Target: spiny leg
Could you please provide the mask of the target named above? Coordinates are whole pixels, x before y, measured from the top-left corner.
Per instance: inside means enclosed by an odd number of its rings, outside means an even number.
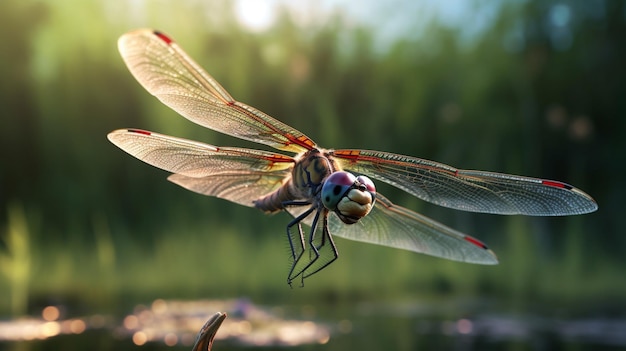
[[[319,256],[317,250],[313,244],[308,246],[309,255],[308,260],[302,260],[303,252],[301,254],[295,262],[289,275],[288,281],[289,283],[302,274],[312,263],[316,261]],[[315,233],[318,226],[319,219],[321,211],[319,209],[315,215],[311,226],[309,238],[309,243],[314,243]]]
[[[315,246],[312,237],[309,245],[314,249],[317,254],[316,260],[311,261],[309,265],[302,271],[302,281],[306,278],[322,270],[335,261],[338,257],[338,251],[335,245],[331,234],[328,228],[328,218],[329,212],[326,210],[323,215],[322,226],[322,232],[319,246]],[[325,256],[320,254],[328,251],[330,248],[332,255],[326,260],[321,260],[318,258]],[[326,246],[327,242],[330,245]]]
[[[313,207],[307,210],[299,215],[290,222],[287,226],[287,230],[288,238],[292,255],[292,260],[295,260],[304,250],[305,246],[305,242],[303,232],[301,226],[301,222],[313,211]],[[305,201],[286,201],[282,203],[283,208],[290,206],[308,206],[312,203]],[[291,236],[291,227],[296,224],[298,225],[298,230],[299,236],[295,238]],[[294,243],[294,241],[300,243],[300,247],[301,249],[300,253],[296,253],[297,246]]]
[[[302,231],[301,222],[294,219],[286,227],[289,244],[291,252],[291,256],[292,260],[296,260],[297,257],[301,255],[304,250],[305,246],[304,236]],[[298,233],[299,235],[296,237],[292,237],[291,228],[295,225],[297,225]]]
[[[301,222],[312,213],[315,208],[316,207],[312,207],[292,220],[287,226],[286,229],[291,251],[292,259],[292,266],[289,273],[288,278],[288,284],[291,285],[292,278],[291,277],[296,266],[298,262],[304,253],[305,249],[305,243],[304,234],[302,228]],[[298,232],[298,236],[292,236],[291,228],[295,225],[297,225]]]

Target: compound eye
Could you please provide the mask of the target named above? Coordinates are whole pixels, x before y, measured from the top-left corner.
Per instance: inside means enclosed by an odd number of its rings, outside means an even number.
[[[371,193],[374,194],[376,193],[375,185],[371,179],[365,176],[361,175],[359,175],[356,179],[356,180],[360,185],[365,186],[366,190]]]
[[[321,191],[322,204],[329,210],[335,210],[339,202],[349,189],[355,184],[356,178],[353,174],[342,171],[338,171],[330,175],[325,181]]]

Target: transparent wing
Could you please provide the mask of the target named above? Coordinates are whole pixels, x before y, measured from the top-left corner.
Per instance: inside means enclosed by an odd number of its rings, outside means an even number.
[[[136,129],[124,129],[111,132],[108,136],[110,141],[128,153],[145,162],[154,166],[176,174],[170,176],[168,180],[195,192],[224,199],[247,206],[253,206],[253,201],[277,189],[289,179],[294,160],[290,157],[265,151],[237,148],[223,148],[184,139]]]
[[[193,122],[216,131],[243,139],[265,144],[278,149],[298,153],[315,147],[315,142],[297,130],[254,108],[233,99],[227,91],[195,62],[171,39],[159,32],[147,29],[142,29],[125,34],[118,40],[118,48],[129,70],[145,89],[165,104]]]
[[[240,148],[217,147],[212,145],[137,129],[122,129],[108,133],[108,138],[112,143],[133,156],[149,164],[167,171],[195,178],[228,173],[236,173],[269,172],[284,171],[279,174],[289,174],[295,160],[288,156],[264,151]]]
[[[250,207],[254,207],[253,201],[258,199],[263,196],[276,190],[282,185],[289,173],[284,171],[278,171],[274,172],[251,172],[243,174],[224,174],[201,177],[191,177],[180,174],[174,174],[168,177],[168,180],[187,189],[203,195],[212,196],[231,201],[238,204]]]
[[[498,260],[494,253],[478,240],[454,230],[415,212],[393,204],[378,192],[375,205],[371,212],[357,223],[350,225],[345,224],[334,214],[329,217],[329,227],[331,235],[348,239],[412,251],[456,261],[480,264],[497,264]]]
[[[364,174],[397,187],[421,199],[442,206],[468,211],[498,214],[517,214],[541,216],[553,216],[583,214],[597,210],[597,204],[591,197],[579,189],[562,182],[490,172],[457,169],[440,163],[412,157],[376,151],[360,150],[335,150],[331,156],[345,169]]]

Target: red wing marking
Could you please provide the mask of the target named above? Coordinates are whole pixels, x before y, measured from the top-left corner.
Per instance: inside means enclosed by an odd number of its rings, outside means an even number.
[[[542,184],[545,185],[553,187],[562,188],[570,190],[572,190],[573,187],[565,183],[554,181],[546,180],[542,180]]]
[[[129,132],[138,134],[149,135],[147,136],[152,135],[152,133],[148,131],[137,129],[127,129],[128,133]]]
[[[164,34],[158,31],[154,31],[153,33],[162,40],[168,45],[170,45],[173,41],[173,40]]]
[[[478,240],[470,236],[465,236],[464,239],[469,242],[479,247],[487,250],[488,248],[485,244]]]

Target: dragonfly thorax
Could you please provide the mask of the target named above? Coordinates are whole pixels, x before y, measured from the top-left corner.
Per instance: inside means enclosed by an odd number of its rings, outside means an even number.
[[[325,179],[337,170],[337,166],[321,151],[318,149],[312,149],[301,155],[297,160],[292,173],[292,180],[293,184],[301,193],[303,197],[314,198],[320,190]]]

